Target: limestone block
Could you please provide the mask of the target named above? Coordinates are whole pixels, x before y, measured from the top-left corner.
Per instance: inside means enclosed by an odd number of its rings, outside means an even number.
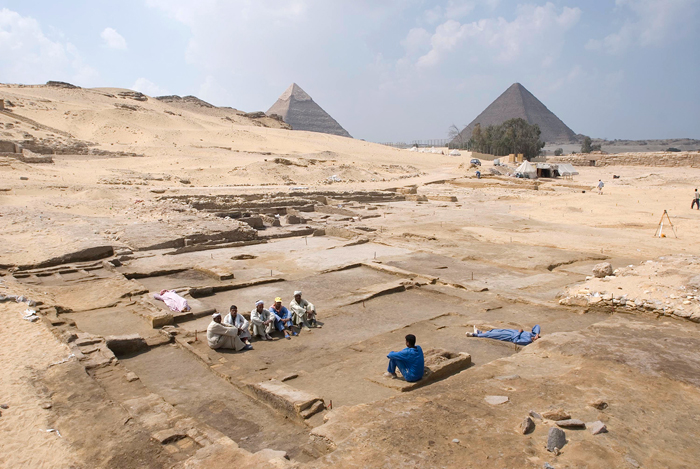
[[[604,262],[606,263],[601,263],[596,265],[593,269],[593,273],[596,278],[602,278],[613,275],[613,271],[612,267],[610,263]]]
[[[264,402],[271,407],[290,417],[304,419],[309,417],[315,413],[303,413],[320,401],[321,407],[316,406],[316,411],[324,410],[323,399],[308,392],[296,389],[278,380],[271,380],[256,384],[247,385],[248,390],[252,392],[256,398]]]
[[[146,341],[138,334],[128,334],[130,335],[114,336],[109,336],[105,338],[107,347],[116,355],[123,355],[140,351],[148,348]]]

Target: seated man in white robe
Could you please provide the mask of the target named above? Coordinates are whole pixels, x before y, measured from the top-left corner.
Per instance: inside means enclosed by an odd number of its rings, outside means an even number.
[[[252,346],[244,344],[238,336],[238,328],[227,326],[222,323],[222,319],[220,313],[214,313],[212,316],[212,320],[207,329],[207,338],[209,347],[213,349],[233,349],[237,351],[250,349]]]
[[[269,333],[272,333],[274,329],[274,317],[269,311],[264,308],[264,303],[261,299],[256,302],[256,307],[251,312],[252,332],[254,336],[258,336],[264,340],[273,340]]]
[[[290,302],[289,309],[291,311],[294,324],[304,328],[308,330],[309,327],[321,327],[316,320],[316,313],[315,306],[306,300],[302,299],[302,291],[294,291],[294,299]]]
[[[251,336],[249,328],[250,328],[250,324],[242,314],[238,314],[237,307],[236,305],[231,305],[229,314],[224,317],[223,324],[231,326],[237,328],[239,332],[238,337],[246,344],[250,345],[250,340]]]

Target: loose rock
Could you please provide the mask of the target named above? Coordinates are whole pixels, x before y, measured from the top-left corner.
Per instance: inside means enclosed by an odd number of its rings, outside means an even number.
[[[607,408],[609,404],[605,401],[601,399],[600,399],[589,403],[590,406],[595,408],[599,410],[603,410]]]
[[[128,382],[132,382],[137,380],[140,378],[133,372],[128,372],[125,377]]]
[[[596,435],[602,433],[607,433],[607,429],[606,425],[602,422],[601,421],[597,421],[586,425],[588,426],[587,427],[593,435]]]
[[[585,428],[586,426],[585,422],[575,419],[565,419],[567,420],[562,420],[556,421],[557,426],[565,428]]]
[[[556,421],[569,419],[571,418],[570,414],[562,409],[558,409],[554,410],[547,411],[542,413],[542,417],[546,419]]]
[[[460,443],[460,440],[455,438],[455,439],[452,440],[453,443]]]
[[[533,410],[531,410],[530,412],[529,410],[529,415],[533,418],[537,419],[542,420],[542,416],[538,413]]]
[[[519,426],[518,431],[523,435],[531,433],[535,428],[535,424],[531,417],[526,417],[521,423]]]
[[[554,452],[560,450],[566,443],[566,436],[564,431],[558,428],[554,427],[549,429],[547,444],[547,451]]]
[[[596,278],[602,278],[613,275],[613,271],[612,267],[610,263],[604,262],[606,263],[601,263],[596,265],[593,269],[593,273]]]

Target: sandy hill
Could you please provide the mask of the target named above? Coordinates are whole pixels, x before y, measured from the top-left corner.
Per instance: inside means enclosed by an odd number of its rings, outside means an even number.
[[[125,176],[113,174],[116,168],[150,174],[169,170],[172,176],[200,185],[244,185],[267,184],[307,185],[348,182],[393,180],[419,175],[424,169],[436,165],[429,158],[406,153],[389,147],[317,132],[291,131],[286,123],[260,112],[248,113],[231,108],[214,106],[193,96],[168,96],[153,98],[131,90],[115,88],[82,88],[63,86],[0,85],[0,98],[5,100],[6,110],[0,113],[0,139],[13,141],[34,152],[58,155],[85,155],[88,161],[83,166],[87,177],[99,181],[123,180]],[[98,158],[145,156],[146,160],[130,158],[121,162],[100,162]]]

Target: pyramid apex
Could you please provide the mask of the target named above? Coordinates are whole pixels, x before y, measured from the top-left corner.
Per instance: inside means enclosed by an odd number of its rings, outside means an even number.
[[[281,100],[288,100],[293,97],[297,101],[309,101],[313,99],[296,83],[292,83],[287,89],[280,97]]]

